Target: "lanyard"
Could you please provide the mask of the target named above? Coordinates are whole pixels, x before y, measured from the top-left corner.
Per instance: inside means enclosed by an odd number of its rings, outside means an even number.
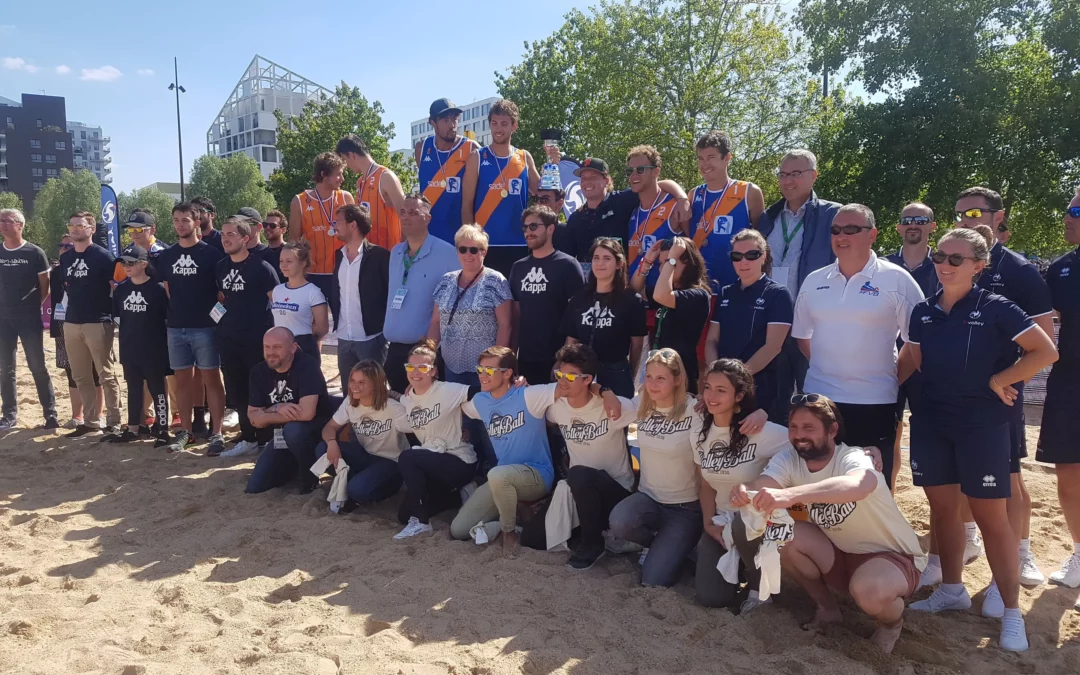
[[[665,195],[664,191],[659,191],[644,220],[640,222],[636,220],[640,215],[641,210],[640,206],[635,214],[635,228],[632,240],[637,240],[642,237],[645,229],[651,219],[651,214]],[[642,240],[642,253],[645,253],[644,248],[644,243]]]
[[[805,217],[805,210],[793,230],[789,234],[786,215],[786,209],[780,212],[784,243],[784,250],[780,260],[785,262],[789,249],[790,243],[802,228]]]
[[[442,151],[437,147],[434,136],[432,139],[432,148],[434,148],[436,152],[436,156],[439,166],[436,175],[442,172],[444,161],[442,158]],[[450,157],[456,149],[460,146],[462,141],[457,142],[451,149],[447,151],[447,158],[445,161],[449,161]]]
[[[404,269],[403,280],[402,284],[407,284],[409,274],[411,267],[415,262],[420,252],[419,249],[414,257],[409,255],[407,247],[403,255],[403,265]]]
[[[333,229],[333,221],[331,214],[335,214],[336,198],[336,191],[331,193],[329,199],[331,203],[331,208],[329,213],[328,213],[323,200],[319,195],[317,187],[313,188],[316,199],[325,218],[329,228]]]
[[[483,267],[469,282],[462,290],[459,286],[459,291],[450,312],[447,322],[447,328],[451,325],[458,308],[460,302],[465,293],[475,284],[479,277],[483,275]]]
[[[503,172],[505,170],[505,166],[499,163],[499,158],[494,151],[489,148],[487,148],[491,156],[495,163],[498,172],[497,175],[499,182],[495,184],[495,187],[501,190],[505,188]],[[510,150],[510,154],[506,159],[506,165],[508,165],[514,154],[514,149],[511,145]]]
[[[729,179],[724,188],[721,192],[719,198],[715,201],[710,209],[709,214],[701,221],[707,225],[704,229],[710,229],[712,225],[717,210],[721,204],[728,190],[734,182],[732,179]],[[709,193],[707,186],[705,188],[707,194]]]
[[[652,349],[655,350],[660,348],[659,344],[663,323],[668,313],[669,308],[665,306],[658,309],[656,316],[656,326]]]

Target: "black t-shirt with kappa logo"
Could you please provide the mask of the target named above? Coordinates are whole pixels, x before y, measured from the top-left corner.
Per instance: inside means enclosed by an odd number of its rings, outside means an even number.
[[[176,244],[162,252],[156,261],[157,279],[166,283],[170,298],[168,328],[203,328],[216,326],[209,314],[217,302],[216,263],[224,257],[223,252],[202,240],[190,248]]]
[[[43,250],[31,243],[25,241],[20,247],[10,250],[0,244],[0,312],[10,317],[27,315],[40,317],[42,300],[39,289],[39,274],[50,270],[49,262]]]
[[[606,293],[590,293],[588,288],[584,288],[572,298],[563,318],[563,329],[566,335],[591,346],[602,363],[628,361],[632,338],[647,335],[645,300],[631,289],[625,289],[620,294]]]
[[[119,356],[121,364],[145,366],[165,370],[169,364],[166,326],[169,304],[169,299],[162,284],[151,280],[138,285],[128,278],[117,286],[113,295],[113,314],[119,321]]]
[[[103,323],[111,320],[111,297],[115,258],[108,250],[92,243],[86,250],[80,253],[74,249],[68,250],[60,256],[58,273],[62,275],[62,287],[68,298],[64,323],[73,324]]]
[[[294,360],[289,370],[283,373],[273,369],[264,361],[259,363],[252,369],[249,379],[249,405],[258,408],[266,408],[278,403],[299,403],[302,398],[309,396],[318,396],[315,419],[328,418],[334,413],[327,389],[327,385],[318,361],[313,357],[298,350],[294,356]]]
[[[235,262],[229,257],[219,260],[216,265],[217,286],[224,297],[222,304],[227,311],[217,325],[217,335],[236,340],[260,339],[264,332],[273,326],[269,294],[279,283],[277,275],[272,266],[262,258],[250,253],[242,262]]]
[[[512,268],[509,281],[513,299],[519,303],[519,324],[518,328],[519,358],[524,361],[550,361],[565,341],[565,334],[562,330],[562,319],[570,299],[584,287],[584,277],[580,264],[571,256],[556,250],[552,255],[541,258],[530,256],[517,261]]]

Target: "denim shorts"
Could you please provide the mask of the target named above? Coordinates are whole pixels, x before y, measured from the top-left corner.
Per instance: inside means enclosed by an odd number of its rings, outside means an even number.
[[[211,370],[220,368],[220,358],[215,339],[215,328],[211,327],[199,328],[176,328],[168,327],[167,332],[170,367],[174,370],[182,370],[195,366],[201,370]]]

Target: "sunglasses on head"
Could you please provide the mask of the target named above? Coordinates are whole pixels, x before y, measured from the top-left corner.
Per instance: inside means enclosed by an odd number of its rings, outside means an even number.
[[[869,226],[865,225],[846,225],[842,226],[832,225],[829,230],[833,236],[837,236],[842,233],[845,235],[855,235],[864,230],[868,230],[873,229]]]
[[[731,251],[729,255],[732,262],[737,262],[742,261],[744,258],[749,261],[754,261],[760,259],[764,255],[762,251],[757,249],[744,252]]]
[[[931,256],[932,261],[937,264],[943,264],[947,261],[950,266],[955,267],[959,267],[963,264],[965,260],[970,260],[974,261],[979,259],[974,257],[964,256],[960,254],[946,254],[942,251],[938,250],[933,252]]]
[[[508,371],[511,369],[503,367],[477,366],[476,371],[478,375],[482,375],[493,376],[495,372],[503,372]]]
[[[576,382],[578,378],[583,378],[587,376],[585,374],[567,373],[557,369],[554,373],[557,380],[561,380],[565,379],[567,382],[572,383]]]
[[[465,254],[467,253],[475,255],[479,254],[483,249],[475,246],[458,246],[458,252],[461,254]]]
[[[955,218],[956,222],[961,222],[963,218],[976,219],[980,218],[985,214],[991,214],[999,211],[1002,209],[993,209],[974,208],[963,211],[955,211]]]
[[[932,222],[930,218],[925,216],[906,216],[901,218],[900,223],[903,226],[908,226],[912,225],[921,226],[927,225]]]
[[[677,355],[677,353],[674,349],[670,348],[663,348],[659,349],[650,350],[647,354],[647,359],[650,359],[658,355],[662,356],[666,358],[671,358]]]
[[[1080,218],[1080,207],[1070,207],[1066,210],[1069,216],[1075,218]]]
[[[815,403],[821,399],[821,395],[814,393],[807,394],[803,393],[796,393],[791,397],[790,402],[791,405],[800,405],[808,403],[811,404]]]
[[[431,364],[410,364],[408,363],[404,365],[405,370],[410,373],[414,372],[427,373],[434,369],[435,366]]]
[[[532,222],[522,224],[521,228],[522,232],[531,231],[535,231],[538,229],[545,227],[544,223],[534,221]]]
[[[644,174],[646,171],[659,168],[653,165],[641,165],[643,166],[629,167],[625,168],[625,175],[629,177],[636,173],[640,175]]]

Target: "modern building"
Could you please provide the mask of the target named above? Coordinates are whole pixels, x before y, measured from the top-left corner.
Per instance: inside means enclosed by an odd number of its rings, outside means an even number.
[[[104,135],[101,127],[88,125],[84,123],[68,120],[66,129],[71,133],[73,149],[74,164],[76,169],[85,169],[91,171],[101,183],[111,183],[111,163],[109,143],[111,139]]]
[[[147,189],[151,188],[159,190],[167,195],[177,202],[181,202],[181,187],[179,182],[156,182],[138,189]]]
[[[207,153],[224,158],[242,152],[255,159],[263,175],[266,179],[281,163],[280,153],[275,146],[277,133],[277,122],[273,111],[280,110],[287,118],[299,115],[306,103],[313,99],[329,99],[334,96],[332,91],[256,54],[207,131]]]
[[[66,106],[64,97],[29,94],[22,94],[21,103],[8,99],[0,99],[0,191],[14,192],[19,195],[28,214],[32,211],[34,199],[49,178],[58,177],[61,169],[74,169],[71,136],[67,130]]]
[[[474,139],[482,146],[488,145],[492,141],[488,123],[488,114],[491,104],[498,101],[501,97],[490,97],[464,105],[458,105],[463,111],[459,126],[459,133]],[[422,118],[411,123],[411,144],[414,148],[418,142],[434,135],[434,131],[427,118]]]

